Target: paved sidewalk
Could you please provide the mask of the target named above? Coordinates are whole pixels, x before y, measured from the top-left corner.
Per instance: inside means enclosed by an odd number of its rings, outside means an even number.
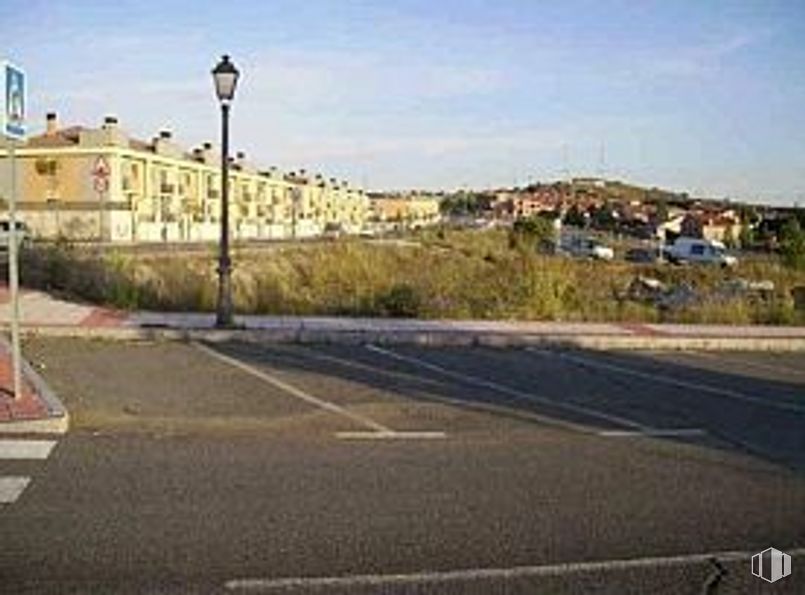
[[[13,390],[13,378],[11,357],[4,345],[0,352],[0,431],[2,431],[2,422],[37,419],[47,416],[48,412],[46,403],[39,399],[35,389],[27,379],[23,378],[22,387],[22,397],[14,399]]]
[[[13,371],[10,345],[5,338],[0,338],[0,433],[62,433],[66,431],[69,420],[66,410],[44,381],[28,362],[22,361],[22,393],[17,399],[13,393]],[[96,313],[94,308],[56,299],[46,293],[26,290],[20,293],[20,309],[23,327],[63,325],[81,325],[84,321],[102,323],[103,319]],[[8,326],[10,314],[9,292],[6,286],[0,286],[0,324]]]
[[[41,377],[26,361],[22,361],[22,394],[15,398],[13,391],[13,370],[10,346],[4,339],[0,339],[0,435],[7,433],[63,433],[67,430],[69,418],[66,410]]]
[[[30,326],[117,326],[124,322],[127,317],[125,313],[120,313],[113,310],[75,303],[59,299],[47,293],[39,291],[23,290],[20,294],[20,309],[22,325]],[[0,324],[7,325],[10,317],[10,306],[8,287],[0,286]]]
[[[805,327],[702,325],[618,323],[533,322],[472,320],[427,320],[294,316],[266,316],[245,315],[235,317],[239,330],[242,335],[259,335],[263,340],[340,342],[349,341],[409,342],[424,344],[467,344],[480,343],[499,346],[546,343],[605,349],[614,348],[805,350]],[[115,338],[162,337],[171,338],[207,338],[222,332],[214,330],[214,315],[210,313],[124,312],[62,300],[42,292],[25,290],[21,295],[22,324],[25,329],[43,334],[63,334]],[[0,290],[0,325],[8,325],[7,292]]]

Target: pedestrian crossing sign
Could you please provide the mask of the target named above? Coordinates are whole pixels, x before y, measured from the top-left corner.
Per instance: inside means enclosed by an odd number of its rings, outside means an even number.
[[[8,138],[18,140],[24,140],[26,135],[27,83],[25,72],[20,68],[8,62],[2,62],[3,87],[2,92],[2,113],[0,113],[0,124],[2,124],[2,135]]]

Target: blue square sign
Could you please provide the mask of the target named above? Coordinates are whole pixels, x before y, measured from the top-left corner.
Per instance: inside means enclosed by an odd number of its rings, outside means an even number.
[[[24,71],[10,63],[4,62],[2,66],[3,82],[2,113],[0,117],[3,136],[14,139],[23,140],[26,135],[26,123],[25,125],[27,102],[26,76]]]

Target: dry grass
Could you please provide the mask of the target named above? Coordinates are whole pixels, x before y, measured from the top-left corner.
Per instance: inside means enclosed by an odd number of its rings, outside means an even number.
[[[289,246],[236,254],[233,282],[236,309],[241,313],[388,316],[439,318],[651,322],[655,321],[792,324],[805,322],[790,298],[791,287],[805,284],[805,273],[789,270],[772,261],[744,262],[736,272],[710,267],[645,266],[621,262],[603,263],[539,255],[532,251],[510,248],[505,231],[470,232],[431,231],[421,234],[415,244],[369,243],[355,240]],[[116,252],[94,255],[62,245],[29,251],[23,266],[25,283],[89,301],[133,309],[209,311],[214,307],[216,281],[214,260],[210,254],[186,255],[133,255]],[[706,297],[687,307],[666,311],[622,298],[626,287],[637,274],[655,277],[671,285],[686,283]],[[768,279],[775,283],[775,295],[769,300],[718,297],[718,286],[735,275],[752,280]]]

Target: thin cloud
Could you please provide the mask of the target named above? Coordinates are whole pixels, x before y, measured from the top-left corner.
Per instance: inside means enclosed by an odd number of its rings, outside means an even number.
[[[638,63],[638,72],[644,75],[659,77],[701,77],[710,76],[717,72],[730,58],[744,50],[758,45],[770,37],[772,31],[762,30],[749,33],[738,33],[712,42],[670,50],[661,55],[654,55],[646,58]]]
[[[408,102],[424,100],[496,94],[514,83],[507,73],[499,69],[474,65],[452,64],[433,64],[415,59],[406,59],[394,54],[336,51],[293,51],[275,50],[248,61],[251,79],[243,88],[253,99],[269,98],[280,101],[297,109],[307,109],[339,103],[358,107],[387,104],[401,98]]]

